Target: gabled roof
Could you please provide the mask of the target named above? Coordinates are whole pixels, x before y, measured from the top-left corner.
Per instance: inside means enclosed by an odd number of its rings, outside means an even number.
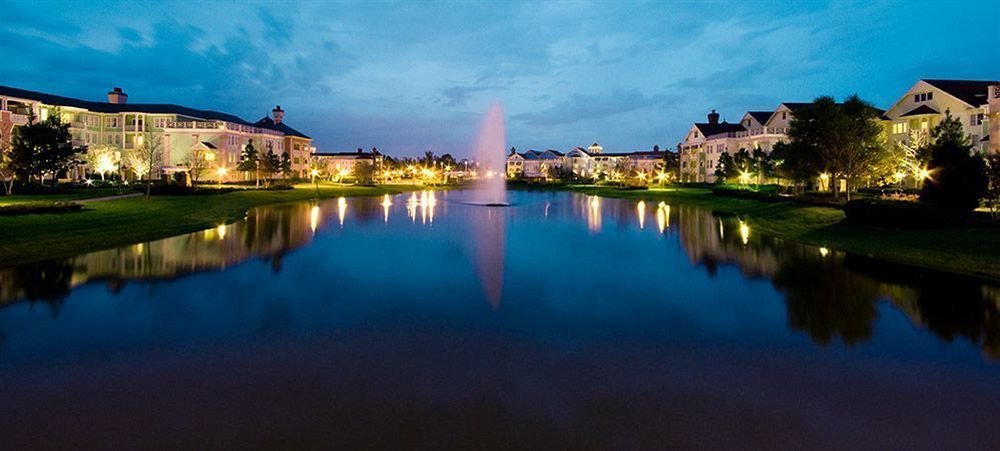
[[[784,102],[780,104],[786,106],[789,110],[794,111],[807,107],[812,104],[809,102]]]
[[[988,86],[993,85],[1000,84],[998,81],[963,80],[922,79],[921,80],[955,97],[973,107],[978,107],[988,103]]]
[[[923,115],[934,115],[941,114],[937,110],[925,104],[917,107],[906,113],[901,115],[900,117],[914,116]]]
[[[291,127],[287,126],[284,122],[280,123],[276,123],[269,117],[266,116],[255,123],[255,126],[269,129],[279,131],[287,135],[295,136],[307,139],[311,139],[309,137]]]
[[[236,116],[211,110],[200,110],[172,104],[119,104],[90,101],[48,94],[4,86],[0,86],[0,95],[21,98],[36,101],[50,105],[74,107],[102,113],[117,113],[130,112],[156,114],[173,114],[207,120],[218,120],[251,126],[252,124]]]
[[[748,111],[747,114],[754,118],[758,122],[761,124],[765,124],[775,112],[771,111]]]
[[[695,123],[694,126],[698,128],[704,136],[708,137],[722,133],[744,131],[747,129],[741,124],[732,124],[725,122],[720,123]]]

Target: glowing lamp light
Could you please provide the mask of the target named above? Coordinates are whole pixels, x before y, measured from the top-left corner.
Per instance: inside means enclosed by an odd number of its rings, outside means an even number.
[[[750,173],[746,171],[742,171],[739,176],[739,178],[740,182],[744,184],[749,183],[749,182],[751,178],[751,174]]]
[[[226,176],[228,169],[224,167],[220,167],[215,170],[217,174],[220,179]]]
[[[821,173],[819,176],[820,179],[825,181],[829,179],[831,174],[823,172],[825,173]]]
[[[922,180],[926,180],[930,178],[930,172],[927,168],[923,168],[918,171],[917,176],[918,174],[918,179]]]
[[[86,185],[88,186],[92,186],[93,184],[93,180],[91,179],[87,179],[85,182]]]
[[[744,245],[748,244],[750,233],[750,228],[744,221],[740,221],[739,230],[742,242]]]
[[[226,232],[226,226],[223,224],[219,224],[216,229],[216,233],[218,237],[219,240],[223,240],[225,238]]]
[[[320,174],[319,173],[318,169],[314,169],[316,168],[312,169],[311,168],[310,173],[311,177],[315,178],[316,177]]]
[[[820,247],[819,250],[820,256],[822,257],[826,257],[828,256],[830,252],[828,248],[824,247]]]

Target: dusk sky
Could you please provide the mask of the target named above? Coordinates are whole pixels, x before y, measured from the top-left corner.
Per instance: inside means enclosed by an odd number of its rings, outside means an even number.
[[[0,1],[0,85],[100,101],[112,86],[124,87],[131,103],[169,103],[228,112],[254,122],[280,103],[289,124],[313,137],[318,150],[333,151],[375,146],[393,155],[416,155],[426,150],[466,157],[480,119],[493,102],[501,100],[507,116],[507,147],[563,150],[597,141],[611,152],[675,146],[692,122],[701,121],[711,107],[733,122],[748,110],[771,110],[781,101],[807,101],[824,94],[840,97],[855,93],[885,109],[919,78],[996,79],[1000,73],[1000,35],[990,21],[997,4],[989,2],[855,2],[590,3],[568,2],[522,3],[286,3],[272,1],[255,4],[184,2],[84,2]]]

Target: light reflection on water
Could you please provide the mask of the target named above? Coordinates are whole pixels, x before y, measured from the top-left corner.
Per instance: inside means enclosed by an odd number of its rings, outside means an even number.
[[[504,401],[503,410],[519,421],[560,412],[575,412],[555,422],[594,439],[613,432],[576,423],[575,399],[632,421],[665,415],[684,404],[685,414],[700,417],[695,406],[724,400],[715,410],[744,404],[747,393],[784,393],[781,402],[754,413],[760,419],[824,399],[870,401],[872,392],[891,391],[893,401],[873,411],[852,407],[838,413],[876,422],[915,410],[940,423],[977,421],[957,414],[942,417],[915,405],[973,406],[982,421],[996,418],[1000,389],[982,380],[996,380],[1000,355],[1000,288],[982,281],[916,270],[757,234],[744,218],[717,215],[696,207],[561,193],[511,192],[512,208],[466,206],[462,192],[422,192],[388,197],[339,199],[255,209],[242,221],[191,234],[62,259],[0,269],[0,385],[0,405],[15,406],[26,423],[34,410],[58,408],[44,402],[43,390],[70,390],[49,368],[76,367],[85,356],[92,377],[110,381],[115,367],[98,356],[116,355],[115,365],[176,359],[187,363],[169,374],[187,379],[204,367],[260,372],[263,365],[299,369],[282,376],[361,409],[399,408],[392,400],[413,397],[445,403],[437,413],[458,407],[485,414],[426,387],[414,388],[413,375],[445,380],[454,392],[489,397],[494,389],[532,402]],[[611,398],[651,397],[635,380],[673,395],[659,403],[620,410],[608,399],[593,397],[605,390]],[[378,379],[388,398],[352,391],[329,381]],[[175,393],[161,381],[135,376],[131,383],[168,394]],[[884,430],[919,435],[926,431],[892,422]],[[252,386],[258,396],[276,393],[267,378]],[[519,383],[500,391],[496,374],[505,374]],[[730,388],[703,392],[706,380]],[[40,391],[13,392],[29,380]],[[441,374],[418,356],[442,362]],[[226,363],[213,363],[206,355],[230,356]],[[595,385],[586,385],[583,374],[600,375]],[[852,383],[829,384],[824,375]],[[207,374],[204,384],[224,384]],[[300,380],[314,373],[322,382]],[[102,409],[94,418],[112,415]]]

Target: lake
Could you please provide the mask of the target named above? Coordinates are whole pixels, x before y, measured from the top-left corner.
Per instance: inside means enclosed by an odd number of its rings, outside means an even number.
[[[498,448],[623,449],[702,448],[996,448],[1000,438],[1000,286],[980,280],[914,269],[762,235],[738,218],[695,207],[552,192],[510,191],[511,208],[470,206],[468,191],[438,191],[282,205],[251,210],[244,220],[195,233],[62,259],[0,269],[0,449],[80,448]]]

